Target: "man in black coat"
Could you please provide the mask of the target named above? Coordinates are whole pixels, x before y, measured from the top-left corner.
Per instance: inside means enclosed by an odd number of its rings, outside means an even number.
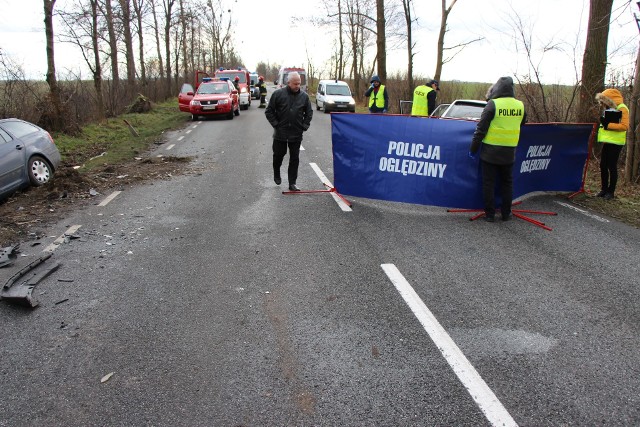
[[[281,184],[280,168],[288,148],[290,153],[288,171],[289,191],[300,191],[296,184],[299,161],[299,153],[304,131],[310,127],[313,111],[308,95],[300,90],[301,84],[301,76],[296,72],[291,72],[288,77],[287,87],[276,90],[271,96],[265,112],[265,116],[274,129],[273,138],[273,160],[274,180],[277,185]]]

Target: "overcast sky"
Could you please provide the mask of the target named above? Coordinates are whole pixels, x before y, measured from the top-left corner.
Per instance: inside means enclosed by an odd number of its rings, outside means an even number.
[[[443,67],[442,80],[493,82],[502,75],[526,74],[531,72],[521,45],[517,49],[513,38],[514,18],[520,17],[527,35],[531,37],[532,55],[544,83],[574,83],[576,79],[576,63],[579,71],[584,45],[589,8],[587,0],[458,0],[449,17],[449,29],[444,44],[450,46],[479,38],[483,40],[470,45]],[[235,40],[240,55],[249,69],[253,69],[259,61],[294,66],[304,65],[310,58],[318,71],[328,70],[326,64],[332,52],[332,35],[336,30],[315,28],[306,18],[319,16],[323,11],[316,0],[267,0],[227,0],[236,24]],[[46,63],[42,0],[0,0],[0,49],[14,61],[22,65],[32,78],[45,78]],[[614,21],[611,25],[610,32],[608,72],[619,71],[631,73],[640,36],[633,12],[637,12],[636,3],[625,0],[614,0]],[[440,2],[436,0],[415,0],[417,24],[414,29],[415,49],[414,74],[430,77],[435,70],[435,51],[440,19]],[[90,77],[81,67],[82,61],[75,47],[56,43],[56,69],[62,75],[68,70]],[[406,49],[404,45],[388,54],[387,67],[390,73],[406,70]],[[56,9],[62,8],[72,0],[57,0]],[[558,48],[542,54],[543,48],[551,43]],[[242,9],[252,12],[240,14],[234,11]],[[146,46],[153,48],[149,38]],[[326,73],[319,77],[330,78]]]

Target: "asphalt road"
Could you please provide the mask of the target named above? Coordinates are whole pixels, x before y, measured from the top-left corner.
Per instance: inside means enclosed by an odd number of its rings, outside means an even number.
[[[283,195],[287,182],[276,187],[271,176],[271,128],[255,102],[235,120],[201,120],[169,134],[153,155],[195,156],[194,172],[148,185],[128,188],[106,203],[106,195],[47,230],[47,245],[76,225],[75,239],[54,246],[52,259],[63,265],[33,290],[40,307],[30,310],[0,302],[0,426],[179,426],[473,426],[496,425],[548,426],[640,425],[640,355],[639,230],[577,208],[559,196],[539,196],[525,201],[527,208],[559,213],[544,220],[554,231],[546,231],[520,220],[491,223],[469,220],[469,214],[447,213],[445,209],[353,198],[353,210],[345,210],[327,193]],[[329,115],[314,110],[312,125],[304,137],[298,184],[304,189],[323,189],[322,182],[313,166],[333,180]],[[39,256],[44,246],[21,247],[27,260]]]

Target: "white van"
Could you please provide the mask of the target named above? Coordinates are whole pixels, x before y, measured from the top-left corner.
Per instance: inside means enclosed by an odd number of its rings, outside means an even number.
[[[325,113],[341,111],[355,112],[355,101],[348,85],[346,82],[337,80],[320,80],[318,86],[316,97],[316,109],[319,110],[323,108]]]
[[[301,78],[301,90],[307,93],[307,79],[306,72],[303,68],[293,67],[281,67],[279,71],[278,77],[275,83],[276,87],[281,88],[287,85],[289,72],[290,73],[295,71],[299,73]]]

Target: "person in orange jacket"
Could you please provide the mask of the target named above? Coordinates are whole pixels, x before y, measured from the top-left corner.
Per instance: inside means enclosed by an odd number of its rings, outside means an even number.
[[[600,93],[596,94],[595,98],[603,108],[616,110],[621,112],[621,118],[618,123],[610,122],[604,113],[600,119],[601,123],[598,132],[597,141],[602,144],[602,148],[600,164],[601,178],[601,191],[595,196],[602,197],[607,200],[613,199],[618,177],[617,165],[619,157],[623,147],[626,143],[626,136],[629,126],[629,109],[624,103],[623,97],[619,90],[615,89],[607,89]]]

